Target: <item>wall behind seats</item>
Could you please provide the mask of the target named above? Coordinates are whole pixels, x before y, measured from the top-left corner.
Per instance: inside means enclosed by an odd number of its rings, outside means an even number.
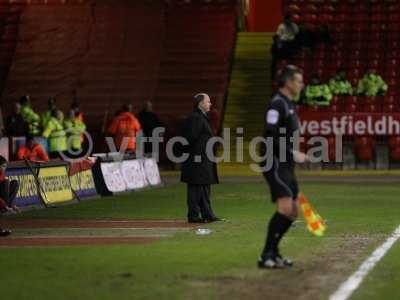
[[[12,110],[12,102],[17,100],[22,94],[30,94],[36,110],[41,111],[46,109],[47,98],[56,95],[58,105],[66,112],[75,96],[80,103],[91,131],[95,131],[102,127],[106,115],[111,119],[117,107],[128,101],[136,103],[152,97],[157,83],[157,76],[160,63],[161,44],[163,32],[164,9],[162,3],[157,1],[108,1],[104,0],[82,1],[71,4],[53,0],[47,4],[27,4],[21,14],[18,43],[13,61],[2,97],[6,114]]]
[[[249,12],[247,18],[247,30],[253,32],[275,32],[278,26],[281,22],[283,17],[283,0],[249,0]]]

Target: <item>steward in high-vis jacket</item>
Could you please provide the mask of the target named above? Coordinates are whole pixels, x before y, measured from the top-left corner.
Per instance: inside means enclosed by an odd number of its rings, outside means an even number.
[[[46,128],[44,130],[42,135],[49,140],[49,144],[50,158],[58,158],[61,152],[65,152],[67,149],[67,142],[66,133],[64,129],[63,118],[64,120],[63,113],[59,110],[53,110],[52,117],[47,124]]]
[[[69,118],[64,121],[64,125],[67,135],[67,139],[69,146],[72,150],[75,153],[79,153],[82,148],[82,144],[84,139],[82,135],[85,131],[86,130],[86,126],[83,122],[79,116],[80,113],[76,111],[72,110],[71,109]]]
[[[332,78],[330,79],[329,84],[329,88],[332,94],[335,95],[345,96],[349,96],[353,94],[353,88],[351,84],[346,78],[346,74],[344,70],[339,70],[336,75]]]
[[[305,104],[309,105],[324,106],[329,106],[333,96],[327,84],[322,84],[318,75],[313,75],[311,79],[311,84],[306,87],[304,93],[304,100]]]
[[[369,70],[364,76],[358,83],[357,92],[357,94],[367,96],[381,96],[385,95],[388,89],[388,85],[386,83],[382,78],[380,75],[376,74],[374,70]]]
[[[136,149],[136,139],[137,133],[141,130],[141,126],[138,120],[132,112],[132,105],[128,104],[123,106],[122,110],[115,118],[110,126],[108,130],[109,132],[114,138],[115,143],[118,150],[119,150],[126,145],[126,149],[124,150],[135,151]],[[127,142],[124,145],[124,140]]]
[[[52,116],[52,111],[56,110],[57,109],[56,104],[56,98],[52,97],[48,99],[48,110],[41,115],[41,124],[42,128],[46,128],[47,124],[51,118]]]
[[[20,101],[21,107],[21,113],[22,117],[27,124],[28,124],[29,130],[29,134],[33,136],[36,136],[40,134],[40,128],[39,130],[40,122],[40,116],[36,113],[33,110],[31,106],[30,100],[30,96],[26,95],[22,97],[21,97]]]

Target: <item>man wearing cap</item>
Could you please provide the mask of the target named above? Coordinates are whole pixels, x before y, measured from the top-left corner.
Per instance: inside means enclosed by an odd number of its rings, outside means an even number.
[[[182,163],[181,174],[181,181],[187,183],[187,198],[188,212],[187,217],[189,223],[199,223],[221,221],[215,215],[212,209],[210,199],[210,184],[219,184],[217,172],[216,163],[212,161],[206,152],[208,140],[213,136],[208,115],[211,107],[211,101],[207,94],[201,93],[193,96],[194,108],[193,112],[189,115],[185,121],[182,134],[188,143],[184,152],[188,154],[188,158]]]

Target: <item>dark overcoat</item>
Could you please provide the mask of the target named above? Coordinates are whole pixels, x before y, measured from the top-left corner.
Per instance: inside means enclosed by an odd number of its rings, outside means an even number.
[[[193,112],[185,120],[182,132],[182,136],[187,140],[189,144],[183,148],[183,152],[189,154],[188,159],[182,163],[181,170],[181,181],[190,184],[217,184],[218,182],[217,168],[216,163],[211,161],[206,154],[207,141],[213,136],[208,116],[196,107]]]

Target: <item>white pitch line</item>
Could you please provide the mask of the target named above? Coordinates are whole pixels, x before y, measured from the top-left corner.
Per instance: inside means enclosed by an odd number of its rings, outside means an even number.
[[[328,300],[345,300],[349,298],[352,294],[359,286],[363,280],[368,274],[390,249],[394,244],[400,237],[400,225],[387,239],[384,243],[375,250],[361,265],[356,272],[351,275],[346,281],[341,284],[337,291],[330,296]]]

